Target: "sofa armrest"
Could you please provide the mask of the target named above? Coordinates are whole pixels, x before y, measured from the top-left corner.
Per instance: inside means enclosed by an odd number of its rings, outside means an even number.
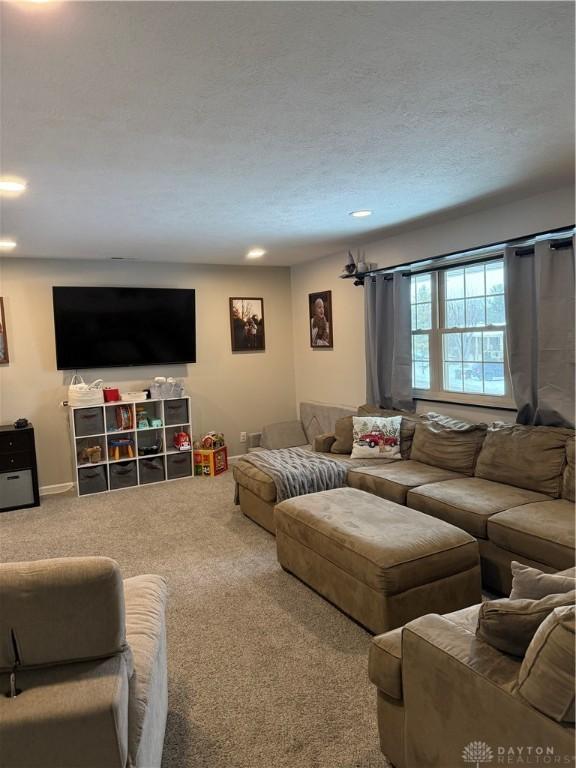
[[[483,742],[492,749],[496,761],[498,749],[523,747],[525,755],[529,747],[551,746],[560,763],[573,753],[573,730],[547,717],[521,700],[513,692],[521,661],[498,651],[477,638],[474,633],[444,617],[432,614],[418,619],[405,626],[402,635],[402,681],[406,719],[405,746],[406,766],[462,766],[462,750],[472,742]]]
[[[266,449],[276,449],[301,446],[306,445],[308,441],[301,422],[297,420],[270,424],[263,427],[262,432],[261,446]]]
[[[334,443],[336,439],[335,433],[326,433],[324,434],[318,435],[314,438],[313,443],[313,450],[316,452],[330,452],[331,447]]]

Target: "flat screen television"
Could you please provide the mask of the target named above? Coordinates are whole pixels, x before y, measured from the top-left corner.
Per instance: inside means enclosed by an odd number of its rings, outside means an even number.
[[[57,366],[59,370],[196,363],[195,292],[191,289],[138,288],[120,287],[59,287],[53,287],[53,297]]]

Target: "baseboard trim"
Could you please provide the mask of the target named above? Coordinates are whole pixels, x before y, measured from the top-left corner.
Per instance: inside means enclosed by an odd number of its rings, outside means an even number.
[[[66,492],[72,489],[75,485],[71,482],[67,483],[64,483],[40,487],[39,491],[41,496],[45,496],[58,494]]]

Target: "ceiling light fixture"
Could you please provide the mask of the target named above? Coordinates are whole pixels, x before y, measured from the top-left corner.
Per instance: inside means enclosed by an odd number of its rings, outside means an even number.
[[[255,259],[260,258],[266,254],[265,250],[261,248],[254,248],[247,252],[246,257],[247,258],[251,259]]]
[[[1,239],[0,242],[0,249],[5,250],[11,250],[15,248],[17,244],[14,240],[8,239]]]
[[[0,177],[0,194],[14,195],[18,195],[25,191],[27,187],[26,181],[17,178],[9,177]]]
[[[349,213],[349,215],[355,218],[362,218],[367,217],[372,215],[373,211],[369,210],[356,210],[358,211],[353,211]]]

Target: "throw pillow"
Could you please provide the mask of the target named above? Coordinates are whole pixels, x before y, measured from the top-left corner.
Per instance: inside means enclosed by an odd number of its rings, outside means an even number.
[[[576,589],[576,569],[569,569],[569,571],[550,574],[512,560],[511,569],[513,578],[510,599],[528,599],[537,600],[549,595],[569,592]]]
[[[575,607],[557,608],[542,622],[528,648],[520,669],[517,686],[514,692],[535,708],[558,722],[575,723],[575,691],[574,687],[575,643]]]
[[[435,420],[428,423],[420,423],[416,427],[410,455],[410,459],[437,467],[471,476],[474,472],[475,464],[486,434],[487,426],[483,424],[474,425],[458,428],[449,427]]]
[[[363,417],[353,417],[353,434],[354,438],[351,458],[371,458],[380,459],[384,458],[401,459],[400,444],[400,433],[402,418],[401,416],[387,418],[367,416]]]
[[[373,405],[366,404],[359,407],[357,414],[359,416],[377,416],[389,418],[401,415],[402,419],[400,434],[400,445],[401,455],[403,459],[409,459],[416,425],[421,422],[421,417],[415,414],[407,411],[381,408]]]
[[[335,440],[330,449],[331,453],[344,454],[349,454],[352,452],[353,442],[353,417],[350,415],[338,419],[335,424],[335,428],[334,432],[335,436]]]
[[[487,643],[500,650],[513,655],[523,657],[537,630],[541,624],[555,608],[573,606],[576,596],[576,592],[572,591],[567,593],[547,596],[539,600],[522,599],[518,600],[511,600],[507,598],[485,602],[480,606],[476,635]]]

